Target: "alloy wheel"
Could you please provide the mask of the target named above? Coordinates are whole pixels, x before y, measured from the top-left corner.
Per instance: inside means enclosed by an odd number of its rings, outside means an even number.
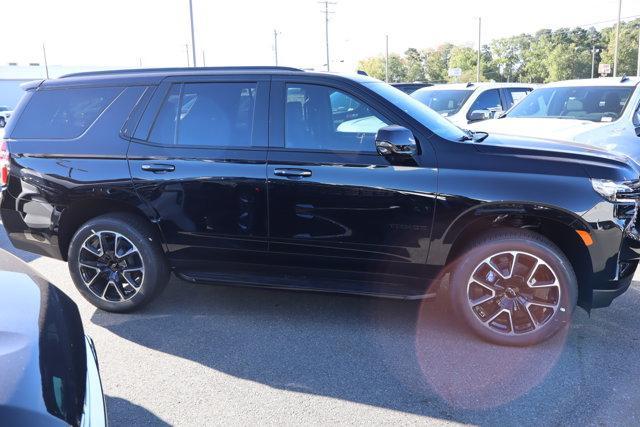
[[[144,262],[138,248],[127,238],[119,233],[111,231],[93,231],[91,235],[84,241],[79,252],[78,259],[80,275],[85,286],[97,297],[110,302],[120,302],[128,300],[137,294],[144,280]]]
[[[507,335],[518,335],[532,332],[546,325],[560,308],[561,288],[556,274],[548,264],[537,256],[521,251],[509,251],[492,255],[480,262],[474,270],[467,284],[468,305],[478,320],[486,327],[495,332]]]

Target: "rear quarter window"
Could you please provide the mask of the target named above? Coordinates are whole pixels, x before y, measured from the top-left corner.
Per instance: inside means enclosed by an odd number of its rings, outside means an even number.
[[[36,139],[70,139],[78,137],[89,128],[109,105],[122,91],[122,87],[94,87],[90,88],[73,88],[41,90],[35,92],[19,118],[11,134],[11,138]]]

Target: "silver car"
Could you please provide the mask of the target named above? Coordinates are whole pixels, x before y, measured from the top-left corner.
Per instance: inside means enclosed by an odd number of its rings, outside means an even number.
[[[640,163],[640,77],[620,77],[618,78],[602,78],[566,81],[551,83],[535,90],[500,119],[470,125],[472,130],[493,133],[534,137],[584,143],[627,155]]]

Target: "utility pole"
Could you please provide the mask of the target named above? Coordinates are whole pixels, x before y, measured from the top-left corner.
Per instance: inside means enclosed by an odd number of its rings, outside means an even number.
[[[481,17],[478,17],[478,42],[477,63],[477,82],[480,82],[481,70],[481,21]]]
[[[187,67],[190,67],[189,48],[189,47],[188,43],[185,43],[185,48],[187,63]]]
[[[614,64],[613,77],[617,77],[618,62],[619,40],[620,32],[621,18],[621,14],[622,0],[618,0],[618,17],[617,21],[615,41],[614,60]]]
[[[388,84],[389,80],[389,37],[390,36],[386,35],[386,41],[385,70],[385,80]]]
[[[327,71],[330,71],[330,58],[329,35],[329,14],[334,13],[334,12],[329,11],[329,6],[337,4],[334,2],[330,2],[326,0],[317,3],[324,4],[324,9],[323,13],[325,14],[325,32],[326,54],[326,65]]]
[[[637,77],[640,77],[640,29],[639,27],[638,38],[638,50],[637,67],[637,71],[636,73]]]
[[[192,50],[193,66],[195,67],[197,66],[196,61],[196,49],[194,28],[193,11],[192,4],[192,0],[189,0],[190,23],[191,25],[191,38]]]
[[[43,42],[42,46],[44,61],[46,78],[49,79],[49,74],[47,58],[45,45]]]
[[[203,67],[206,67],[205,50],[202,50],[202,59]]]
[[[593,80],[595,73],[595,56],[596,52],[599,52],[599,49],[596,49],[595,45],[593,46],[592,47],[592,51],[591,72],[591,77]]]
[[[278,36],[281,34],[276,30],[278,29],[274,29],[274,47],[275,65],[277,66],[279,65],[278,56]]]
[[[138,64],[139,68],[142,68],[142,58],[140,57],[138,57]]]

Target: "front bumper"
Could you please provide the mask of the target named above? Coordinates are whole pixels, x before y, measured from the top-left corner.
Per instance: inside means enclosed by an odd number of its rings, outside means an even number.
[[[84,408],[81,423],[81,427],[106,427],[108,423],[107,418],[106,406],[98,366],[97,357],[92,339],[85,336],[87,361],[86,386]]]

